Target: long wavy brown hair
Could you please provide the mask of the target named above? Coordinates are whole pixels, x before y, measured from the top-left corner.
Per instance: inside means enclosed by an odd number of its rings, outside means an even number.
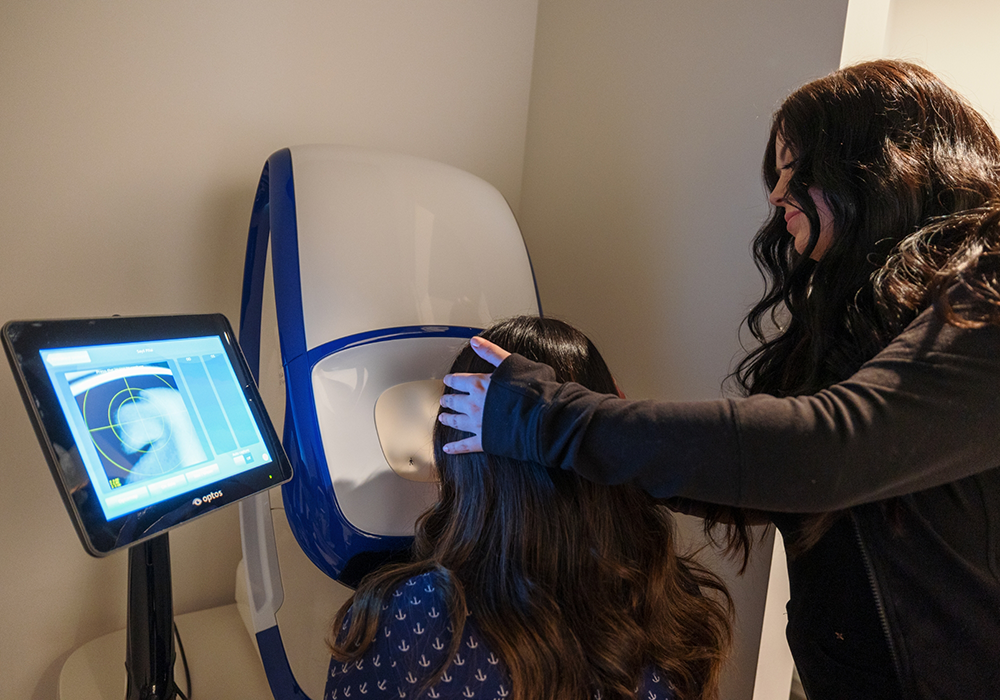
[[[330,632],[333,657],[344,662],[361,657],[379,627],[382,605],[406,579],[433,570],[449,599],[449,614],[455,631],[447,661],[424,681],[429,689],[452,660],[469,610],[479,630],[510,671],[514,697],[577,700],[599,693],[601,698],[633,698],[643,669],[652,664],[666,671],[680,700],[716,698],[721,668],[731,642],[732,602],[720,578],[679,552],[672,515],[638,487],[595,485],[569,472],[551,471],[540,465],[482,454],[446,455],[440,447],[464,435],[438,423],[434,436],[435,458],[440,477],[440,498],[417,522],[413,562],[384,568],[367,577],[339,612]],[[555,369],[558,381],[574,381],[602,393],[617,394],[613,377],[591,340],[571,326],[551,318],[519,317],[495,325],[481,335],[497,344]],[[488,372],[492,368],[466,346],[452,366],[452,372]],[[349,629],[336,638],[349,608],[353,611]]]
[[[770,190],[777,181],[775,142],[779,134],[792,152],[794,169],[788,190],[811,224],[810,243],[800,255],[786,229],[781,207],[776,207],[753,241],[754,259],[765,280],[765,292],[745,321],[758,344],[739,364],[734,375],[743,393],[791,396],[814,393],[850,376],[881,350],[923,310],[935,304],[948,321],[957,325],[1000,322],[997,262],[1000,245],[996,223],[996,200],[1000,186],[1000,143],[985,118],[927,69],[905,61],[879,60],[845,68],[795,90],[775,113],[763,163],[763,179]],[[817,262],[809,258],[819,235],[819,217],[808,188],[819,187],[834,217],[832,244]],[[814,545],[839,515],[831,512],[806,519],[800,536],[790,538],[791,554]],[[730,542],[739,542],[744,533],[730,531]],[[960,290],[961,304],[950,302]],[[746,550],[745,538],[736,549]]]

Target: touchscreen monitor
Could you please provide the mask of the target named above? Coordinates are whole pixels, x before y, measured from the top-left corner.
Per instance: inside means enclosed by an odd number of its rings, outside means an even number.
[[[139,542],[184,522],[289,479],[292,472],[227,320],[222,315],[198,315],[10,322],[3,327],[3,341],[25,403],[67,509],[87,550],[96,556]]]

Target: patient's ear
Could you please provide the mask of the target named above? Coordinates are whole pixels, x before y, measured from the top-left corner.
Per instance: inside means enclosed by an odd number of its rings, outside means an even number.
[[[396,474],[409,480],[425,482],[437,481],[438,476],[433,464],[433,446],[432,437],[444,384],[439,380],[423,380],[398,384],[385,390],[376,401],[374,412],[376,430],[385,459]]]

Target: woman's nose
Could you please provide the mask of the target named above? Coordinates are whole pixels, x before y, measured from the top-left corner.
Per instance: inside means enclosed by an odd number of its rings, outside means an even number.
[[[784,206],[785,202],[786,188],[783,177],[775,185],[768,197],[769,202],[776,207]]]

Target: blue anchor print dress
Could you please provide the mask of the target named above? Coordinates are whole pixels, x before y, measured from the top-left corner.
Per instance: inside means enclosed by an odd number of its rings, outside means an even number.
[[[410,578],[395,591],[390,603],[383,611],[382,626],[375,641],[360,660],[345,664],[332,660],[323,700],[415,700],[422,684],[443,660],[453,636],[444,595],[435,584],[431,572]],[[500,700],[509,697],[511,685],[506,665],[490,650],[471,617],[466,623],[459,651],[437,683],[419,697],[435,700]],[[643,674],[636,696],[637,700],[674,700],[673,692],[664,672],[650,667]],[[345,629],[351,618],[349,613],[345,621]]]

